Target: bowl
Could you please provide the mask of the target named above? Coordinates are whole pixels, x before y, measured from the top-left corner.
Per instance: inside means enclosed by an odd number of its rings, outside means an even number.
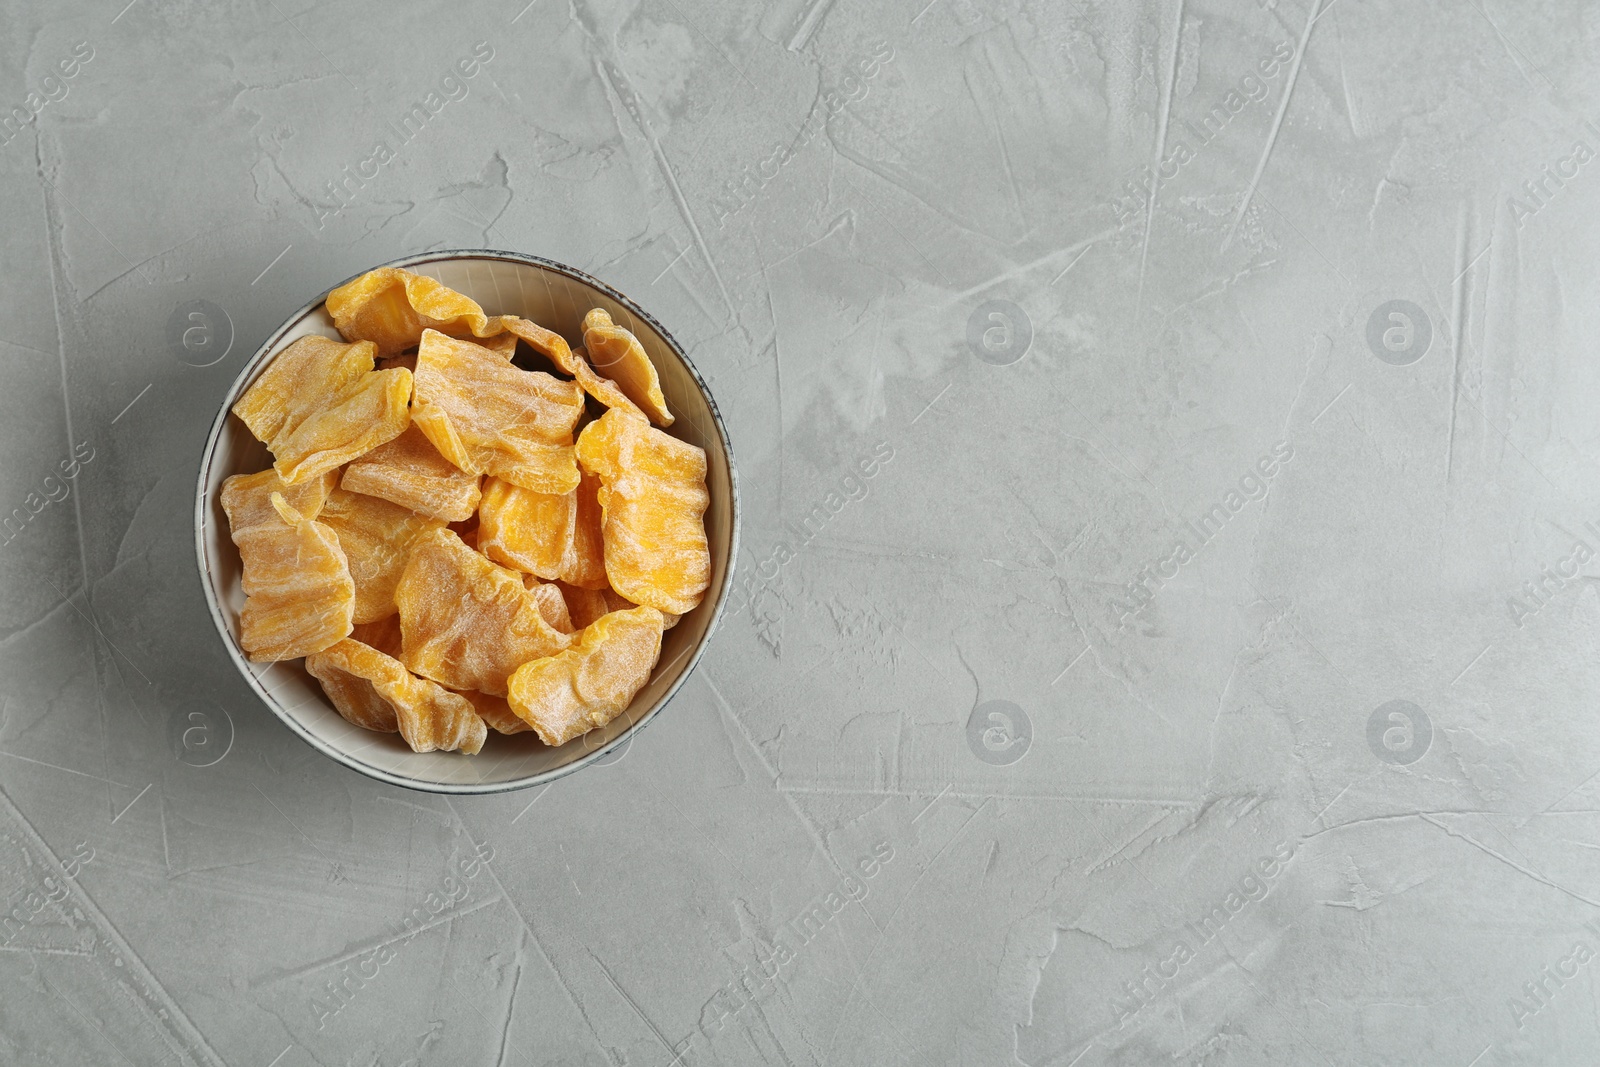
[[[518,314],[577,341],[584,312],[599,306],[636,335],[656,365],[663,393],[677,420],[665,431],[706,451],[710,505],[704,517],[712,559],[711,581],[703,602],[665,633],[658,666],[627,710],[605,727],[558,747],[545,746],[532,732],[490,736],[479,754],[411,751],[398,735],[371,732],[344,721],[300,662],[250,663],[239,642],[239,615],[245,599],[241,586],[241,561],[218,500],[226,477],[270,467],[273,457],[230,410],[275,356],[295,340],[311,334],[340,338],[320,294],[278,328],[240,371],[212,424],[200,466],[195,508],[196,554],[209,611],[231,658],[261,701],[301,738],[327,756],[368,777],[417,790],[451,794],[495,793],[539,785],[606,758],[660,713],[696,666],[730,595],[738,543],[737,480],[727,434],[710,391],[678,343],[660,324],[620,292],[572,267],[538,257],[496,250],[451,250],[414,256],[389,263],[433,278],[477,301],[488,314]]]

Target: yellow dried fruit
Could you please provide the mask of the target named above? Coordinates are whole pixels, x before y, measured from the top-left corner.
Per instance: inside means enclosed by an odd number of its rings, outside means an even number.
[[[411,542],[423,530],[444,526],[443,520],[428,518],[377,497],[335,489],[328,497],[319,520],[334,530],[345,553],[356,592],[354,623],[372,622],[395,613],[394,591],[404,567]]]
[[[605,566],[610,586],[627,600],[682,616],[699,604],[710,581],[710,552],[702,517],[708,505],[705,451],[655,429],[641,419],[613,409],[581,432],[576,451],[585,470],[599,477]]]
[[[308,411],[320,407],[327,397],[336,394],[373,370],[375,351],[373,345],[360,343],[347,344],[325,337],[313,335],[298,339],[271,360],[261,374],[231,409],[249,428],[255,437],[270,446],[273,440],[294,427]]]
[[[659,657],[662,628],[662,615],[653,608],[645,607],[606,614],[584,629],[571,649],[523,664],[509,679],[508,703],[516,714],[531,725],[545,743],[556,747],[591,730],[605,726],[629,706],[635,694],[645,685]]]
[[[232,409],[275,456],[274,467],[284,482],[291,485],[335,468],[398,436],[410,422],[411,373],[403,368],[374,371],[374,347],[368,343],[345,344],[318,336],[301,338],[271,360],[262,374]]]
[[[487,473],[534,491],[559,494],[576,489],[579,479],[572,446],[572,432],[583,409],[583,395],[578,386],[544,373],[520,370],[479,345],[426,330],[419,351],[412,419],[445,458],[467,473]]]
[[[563,494],[538,493],[491,476],[486,480],[479,509],[478,550],[494,561],[546,579],[558,578],[572,538],[577,511],[577,491]]]
[[[349,638],[375,649],[399,661],[402,655],[402,637],[398,613],[392,613],[373,622],[355,624]]]
[[[542,617],[554,630],[569,635],[575,633],[577,629],[574,625],[564,597],[558,586],[553,583],[541,583],[530,574],[524,577],[525,585],[533,595]]]
[[[340,484],[341,488],[385,500],[431,517],[451,521],[468,520],[476,510],[481,496],[479,475],[464,472],[442,456],[417,426],[413,424],[397,437],[354,460],[345,468]]]
[[[613,612],[630,610],[638,606],[617,593],[608,586],[601,593],[605,612]],[[664,629],[672,629],[680,619],[681,615],[663,612],[664,624]]]
[[[235,536],[254,528],[281,522],[281,516],[270,500],[273,493],[282,494],[285,503],[304,518],[313,519],[317,518],[338,481],[337,472],[327,472],[316,478],[305,480],[291,486],[285,484],[272,468],[251,474],[232,476],[225,481],[219,498],[229,519],[230,530]]]
[[[403,368],[410,372],[414,372],[416,364],[416,355],[413,351],[396,356],[380,357],[377,361],[377,369],[384,370],[398,368]]]
[[[307,658],[306,670],[318,680],[340,714],[354,725],[378,732],[399,732],[413,751],[458,750],[472,755],[480,751],[487,735],[487,728],[469,700],[408,672],[400,662],[364,644],[347,639]]]
[[[564,650],[572,640],[546,623],[533,596],[514,575],[471,549],[449,529],[432,529],[416,537],[396,591],[403,638],[403,659],[408,669],[452,689],[504,695],[508,676],[523,663]]]
[[[340,332],[348,340],[373,342],[382,356],[394,355],[417,345],[425,329],[432,329],[458,336],[498,332],[477,303],[433,279],[399,268],[377,268],[330,292],[325,305]]]
[[[323,506],[331,476],[293,487],[285,486],[273,470],[232,477],[225,481],[219,496],[243,565],[241,584],[247,598],[240,615],[240,643],[251,660],[261,662],[291,659],[323,650],[351,633],[355,594],[345,555],[333,530],[302,513],[289,502],[291,496],[314,515]]]
[[[642,345],[631,331],[613,323],[610,314],[603,309],[595,308],[588,312],[583,320],[584,346],[590,363],[601,373],[613,380],[632,403],[658,425],[668,426],[675,420],[668,410],[657,373]]]
[[[524,341],[551,361],[563,373],[576,375],[576,365],[572,351],[564,337],[529,320],[515,316],[503,315],[490,324],[491,330],[503,330],[511,335]]]
[[[514,358],[518,339],[517,335],[510,333],[502,333],[496,335],[480,338],[475,342],[483,347],[501,356],[508,362]]]
[[[520,338],[551,361],[557,369],[574,377],[583,391],[607,407],[619,407],[643,417],[644,413],[634,404],[617,384],[595,373],[581,348],[573,350],[562,336],[526,319],[507,315],[489,321],[489,329],[503,329],[513,341]],[[478,342],[486,345],[490,342],[485,340]]]
[[[530,731],[531,727],[516,715],[505,698],[474,691],[464,691],[459,694],[470,702],[479,717],[488,727],[501,734],[509,735]]]
[[[597,476],[585,471],[575,492],[575,512],[572,536],[565,552],[558,577],[571,585],[591,589],[605,588],[608,583],[605,569],[603,523],[603,511],[597,499],[601,484]]]
[[[606,597],[608,590],[590,589],[577,587],[563,581],[555,583],[561,591],[568,608],[570,617],[576,630],[582,630],[610,610]]]

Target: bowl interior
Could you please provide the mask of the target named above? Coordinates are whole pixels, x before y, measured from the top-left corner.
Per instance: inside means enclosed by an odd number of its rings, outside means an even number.
[[[581,318],[591,307],[603,308],[638,337],[657,368],[663,392],[676,421],[666,432],[706,450],[711,504],[704,517],[712,555],[711,585],[702,604],[665,633],[659,664],[628,710],[604,728],[555,749],[544,745],[530,732],[507,736],[492,732],[478,756],[447,752],[413,753],[396,734],[379,734],[353,726],[341,717],[299,661],[274,664],[250,663],[239,644],[239,614],[245,599],[241,586],[241,564],[218,499],[222,482],[231,475],[256,472],[271,465],[270,453],[228,409],[259,375],[271,358],[298,338],[312,334],[339,337],[321,302],[286,325],[246,366],[228,394],[202,460],[197,536],[204,583],[214,616],[233,657],[265,703],[311,744],[356,770],[396,784],[438,792],[490,792],[535,785],[600,758],[659,711],[698,658],[728,591],[727,573],[736,541],[735,484],[728,447],[710,397],[672,339],[621,295],[558,265],[488,254],[437,254],[394,264],[434,278],[478,302],[488,314],[517,314],[561,333],[571,343],[581,340]]]

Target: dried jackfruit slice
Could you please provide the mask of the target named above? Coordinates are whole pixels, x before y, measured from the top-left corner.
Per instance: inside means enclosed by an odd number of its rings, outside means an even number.
[[[513,712],[506,698],[473,691],[465,691],[459,694],[468,700],[484,723],[498,733],[507,735],[529,731],[533,728]]]
[[[596,373],[588,361],[584,350],[580,348],[572,351],[572,372],[577,382],[584,391],[608,408],[619,408],[642,418],[645,414],[623,391],[616,383]]]
[[[430,517],[450,521],[469,519],[477,509],[481,495],[480,476],[464,472],[442,456],[414,423],[397,437],[354,460],[345,468],[340,484],[341,488],[385,500]]]
[[[576,491],[560,495],[536,493],[497,479],[487,479],[480,508],[480,536],[476,547],[495,561],[548,580],[558,578],[573,585],[596,590],[607,586],[603,548],[602,511],[598,502],[599,479],[585,472]]]
[[[397,437],[410,423],[411,374],[403,369],[374,371],[332,398],[325,408],[310,415],[272,448],[276,468],[285,481],[292,482],[330,471]]]
[[[583,468],[599,477],[605,566],[611,588],[631,602],[681,616],[699,604],[710,582],[710,552],[702,516],[708,505],[705,451],[653,428],[645,421],[614,409],[584,428],[576,449]]]
[[[527,319],[509,315],[502,315],[488,325],[491,332],[502,330],[524,341],[547,358],[563,373],[576,376],[577,363],[572,350],[563,336]]]
[[[575,628],[580,631],[608,612],[630,610],[639,606],[621,596],[608,586],[601,589],[588,589],[574,586],[559,580],[556,584],[560,589],[568,606],[569,614]],[[680,615],[663,612],[664,629],[671,629],[681,619]]]
[[[571,349],[559,335],[521,319],[506,316],[501,319],[508,330],[515,331],[526,340],[530,335],[528,328],[539,331],[538,336],[541,340],[550,339],[547,345],[536,344],[530,339],[530,344],[547,357],[561,370],[573,376],[583,391],[608,408],[620,408],[645,418],[644,414],[615,382],[596,373],[588,360],[583,348]]]
[[[373,369],[375,352],[373,345],[359,343],[347,344],[330,338],[314,335],[300,338],[272,358],[262,373],[231,409],[244,422],[256,438],[269,445],[284,432],[293,428],[307,411],[361,378]]]
[[[554,629],[561,633],[569,635],[575,633],[577,629],[574,625],[564,597],[558,586],[553,583],[541,583],[531,575],[526,575],[523,582],[532,594],[543,618]]]
[[[573,531],[557,577],[572,585],[592,590],[607,587],[604,553],[603,512],[598,499],[601,483],[596,475],[583,471],[578,488],[574,491],[575,509]]]
[[[344,647],[348,645],[366,652],[356,654],[364,659],[365,654],[382,655],[369,647],[347,637],[326,650],[307,656],[305,665],[308,672],[318,679],[324,692],[342,717],[352,724],[374,732],[398,733],[398,718],[394,704],[378,693],[370,678],[346,667],[352,657]]]
[[[220,499],[228,516],[230,528],[236,542],[240,532],[265,525],[271,529],[282,520],[270,498],[273,493],[282,494],[286,504],[305,518],[316,519],[339,480],[337,472],[326,472],[320,477],[301,481],[291,486],[285,484],[272,468],[252,474],[232,476],[225,481]]]
[[[662,615],[651,607],[608,613],[583,630],[571,649],[523,664],[509,679],[508,703],[516,714],[531,725],[545,743],[555,747],[608,723],[628,707],[636,693],[645,685],[659,657],[662,631]]]
[[[228,518],[231,537],[239,549],[243,569],[240,583],[247,598],[240,615],[240,643],[251,660],[259,662],[279,661],[304,656],[327,648],[351,632],[355,593],[346,558],[333,529],[305,516],[288,502],[291,496],[315,514],[328,491],[328,478],[319,478],[300,486],[288,487],[271,471],[231,477],[224,482],[219,499]]]
[[[402,654],[402,637],[398,612],[372,622],[355,624],[348,638],[373,648],[392,658],[399,660]]]
[[[458,336],[499,332],[477,303],[431,278],[399,268],[377,268],[330,292],[325,305],[340,332],[348,341],[373,341],[381,355],[394,355],[417,345],[426,328]]]
[[[379,732],[398,732],[415,752],[450,750],[471,754],[481,751],[488,729],[469,700],[428,680],[414,676],[399,661],[357,641],[347,639],[307,658],[305,669],[315,677],[342,716],[355,725]]]
[[[328,497],[319,519],[334,530],[345,553],[357,594],[353,618],[355,623],[369,623],[393,614],[398,610],[394,600],[394,592],[405,564],[411,542],[423,530],[444,526],[443,520],[428,518],[377,497],[335,489]]]
[[[381,357],[377,360],[377,367],[382,370],[398,368],[403,368],[410,372],[414,372],[416,364],[416,355],[413,351],[395,356]]]
[[[494,561],[546,579],[559,577],[573,533],[577,510],[576,491],[560,495],[539,493],[493,477],[486,479],[479,511],[478,550]]]
[[[610,610],[605,594],[610,590],[591,589],[574,586],[564,581],[555,583],[561,591],[568,608],[570,617],[575,628],[580,631]]]
[[[572,450],[572,432],[583,410],[583,395],[578,386],[544,373],[520,370],[479,345],[427,329],[419,349],[412,419],[445,458],[467,473],[487,473],[538,492],[561,494],[575,489],[580,481]]]
[[[508,676],[522,663],[566,649],[572,640],[546,623],[533,596],[516,576],[466,546],[458,536],[447,529],[432,529],[417,536],[396,591],[403,637],[403,659],[408,669],[452,689],[504,695]]]
[[[507,332],[480,338],[475,341],[483,347],[501,356],[508,362],[514,358],[518,339],[517,335]]]
[[[638,606],[608,587],[600,592],[606,612],[613,612],[630,610]],[[664,624],[664,629],[672,629],[680,619],[681,615],[663,612]]]
[[[675,419],[668,410],[657,373],[642,345],[631,331],[613,323],[610,314],[603,309],[594,308],[583,319],[584,345],[590,363],[601,373],[615,381],[627,398],[660,426],[670,426]]]
[[[520,317],[504,315],[489,322],[489,329],[503,329],[513,340],[520,338],[551,361],[559,370],[574,377],[582,390],[608,408],[618,407],[644,417],[643,413],[616,383],[595,373],[582,348],[572,349],[561,335]],[[487,345],[489,340],[478,342]]]
[[[412,386],[410,372],[402,368],[374,371],[373,346],[368,343],[346,344],[313,335],[299,340],[272,359],[261,376],[231,409],[274,454],[274,468],[288,485],[327,472],[398,436],[408,426]]]

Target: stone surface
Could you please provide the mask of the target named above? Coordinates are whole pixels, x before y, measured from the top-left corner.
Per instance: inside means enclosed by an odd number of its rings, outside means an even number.
[[[1144,3],[512,0],[388,4],[7,2],[0,6],[0,105],[31,120],[0,131],[0,511],[22,517],[0,539],[0,996],[0,1063],[728,1065],[1581,1064],[1600,1053],[1599,572],[1600,224],[1600,14],[1584,3],[1149,0]],[[192,557],[191,498],[206,429],[242,360],[307,297],[372,264],[431,248],[489,246],[537,253],[589,270],[649,307],[692,352],[730,424],[745,496],[737,607],[675,703],[617,759],[534,792],[449,801],[368,782],[302,745],[249,694],[211,630]],[[393,130],[432,91],[437,109],[404,144]]]

